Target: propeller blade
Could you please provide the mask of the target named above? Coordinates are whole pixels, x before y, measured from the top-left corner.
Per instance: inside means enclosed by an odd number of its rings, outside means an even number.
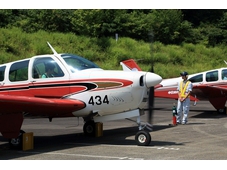
[[[149,107],[148,114],[148,123],[152,124],[153,114],[154,100],[154,87],[150,87],[149,94],[149,100],[148,105],[149,103],[148,109]]]
[[[148,113],[148,123],[151,124],[152,124],[153,115],[154,103],[154,87],[150,87],[149,91],[149,95],[148,110],[149,108]],[[149,39],[151,43],[150,44],[151,64],[152,64],[151,67],[150,72],[154,73],[154,61],[152,53],[152,44],[154,37],[153,31],[151,30],[148,34]]]
[[[154,87],[150,87],[149,91],[149,95],[148,108],[148,123],[151,124],[152,124],[153,115],[154,101]],[[150,70],[150,72],[154,73],[153,62]]]

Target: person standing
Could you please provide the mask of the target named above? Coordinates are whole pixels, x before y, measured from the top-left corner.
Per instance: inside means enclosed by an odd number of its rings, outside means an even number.
[[[182,82],[181,80],[178,84],[177,91],[178,89],[178,96],[177,113],[177,124],[186,124],[188,121],[188,116],[190,105],[190,94],[192,90],[192,84],[188,79],[188,73],[184,71],[185,72],[180,73],[180,74],[182,78]]]

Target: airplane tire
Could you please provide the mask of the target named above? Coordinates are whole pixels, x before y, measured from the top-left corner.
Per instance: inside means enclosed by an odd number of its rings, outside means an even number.
[[[226,114],[226,107],[222,108],[224,109],[217,109],[218,114]]]
[[[22,149],[23,139],[23,133],[26,133],[22,130],[20,130],[20,132],[17,138],[15,138],[9,139],[9,144],[11,149]]]
[[[141,131],[137,132],[137,133],[135,137],[135,141],[136,140],[138,146],[148,146],[150,144],[151,140],[151,136],[149,132],[145,131]]]
[[[85,123],[83,127],[84,134],[87,136],[95,136],[95,122],[93,121],[89,121]]]

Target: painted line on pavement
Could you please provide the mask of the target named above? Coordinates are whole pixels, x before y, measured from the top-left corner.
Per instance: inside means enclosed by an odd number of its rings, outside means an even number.
[[[70,154],[58,152],[18,152],[21,153],[28,154],[26,153],[34,154],[38,154],[51,155],[55,155],[70,156],[84,157],[99,158],[112,159],[127,160],[143,160],[143,158],[136,158],[124,157],[108,156],[101,156],[93,155],[77,154]]]
[[[97,145],[101,146],[113,146],[118,147],[122,147],[126,148],[124,147],[137,148],[142,148],[140,147],[144,148],[149,149],[166,150],[180,150],[180,148],[168,147],[163,147],[147,146],[139,146],[135,145],[131,146],[127,145],[114,145],[102,144],[100,145],[98,142]],[[79,145],[90,146],[94,146],[97,144],[93,143],[92,144],[86,143],[65,143],[67,144],[74,145]]]

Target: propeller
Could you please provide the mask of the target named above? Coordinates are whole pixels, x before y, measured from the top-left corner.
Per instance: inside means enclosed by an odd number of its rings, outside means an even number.
[[[149,102],[148,113],[148,123],[151,124],[152,124],[153,114],[154,100],[154,87],[150,87],[149,94],[149,100],[148,104]]]
[[[153,115],[154,101],[154,87],[150,87],[149,92],[148,108],[148,123],[151,124],[152,124]],[[153,31],[152,31],[147,35],[149,36],[150,44],[151,61],[152,65],[151,63],[151,67],[150,72],[154,73],[154,62],[152,52],[152,44],[154,36]]]

